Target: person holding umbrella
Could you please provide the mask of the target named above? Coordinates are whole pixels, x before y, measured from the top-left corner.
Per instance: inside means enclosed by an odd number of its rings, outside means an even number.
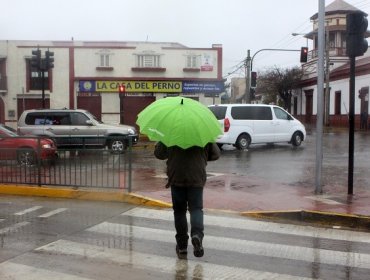
[[[191,99],[182,97],[171,97],[156,101],[144,109],[138,116],[137,123],[140,127],[141,132],[148,135],[151,140],[158,141],[154,151],[155,157],[161,160],[167,160],[167,171],[168,181],[166,187],[171,187],[171,192],[176,233],[176,252],[179,258],[186,258],[189,237],[188,232],[187,209],[190,213],[190,222],[191,228],[190,233],[194,256],[201,257],[205,254],[202,243],[204,235],[203,208],[203,188],[207,180],[206,170],[207,162],[217,160],[220,156],[220,150],[215,143],[216,138],[222,133],[221,126],[211,111],[200,103]]]
[[[206,169],[207,161],[217,160],[220,155],[220,151],[217,145],[213,143],[209,143],[203,148],[195,146],[185,149],[176,146],[170,147],[166,147],[162,142],[158,142],[154,151],[154,155],[159,159],[163,160],[167,159],[167,171],[168,181],[167,185],[171,187],[171,192],[176,232],[176,240],[177,244],[176,249],[177,255],[181,258],[187,255],[188,237],[188,226],[186,214],[188,209],[190,213],[191,235],[191,240],[194,247],[194,256],[198,257],[202,257],[204,253],[202,242],[204,235],[203,210],[203,188],[206,182]]]

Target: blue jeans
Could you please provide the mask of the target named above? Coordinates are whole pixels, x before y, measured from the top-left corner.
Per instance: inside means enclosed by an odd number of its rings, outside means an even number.
[[[203,211],[203,187],[181,187],[171,186],[171,191],[174,214],[174,220],[176,231],[176,240],[178,245],[182,247],[186,245],[189,237],[188,234],[188,226],[186,214],[188,209],[189,209],[190,214],[191,236],[198,235],[202,241],[204,234]]]

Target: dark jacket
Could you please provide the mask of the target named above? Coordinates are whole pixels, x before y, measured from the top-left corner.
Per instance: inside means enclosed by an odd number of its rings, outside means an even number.
[[[162,142],[158,142],[155,147],[154,154],[156,158],[163,160],[167,159],[167,169],[168,183],[166,187],[174,185],[180,187],[203,187],[206,182],[206,169],[207,161],[217,160],[220,156],[220,150],[216,144],[210,143],[203,148],[195,146],[185,149],[180,148],[176,146],[170,147],[166,147]]]

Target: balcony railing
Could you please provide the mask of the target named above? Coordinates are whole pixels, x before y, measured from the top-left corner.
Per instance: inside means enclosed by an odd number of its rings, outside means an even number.
[[[329,50],[329,56],[332,57],[346,57],[346,48],[342,47],[331,47]],[[308,60],[314,59],[318,57],[318,49],[313,49],[315,50],[311,50],[308,54]]]

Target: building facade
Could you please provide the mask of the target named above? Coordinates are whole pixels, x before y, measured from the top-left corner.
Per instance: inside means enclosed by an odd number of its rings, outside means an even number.
[[[0,122],[15,127],[19,117],[24,110],[36,108],[80,108],[89,110],[100,120],[110,123],[122,123],[135,125],[137,114],[145,107],[159,98],[177,95],[189,97],[198,100],[205,105],[220,103],[220,95],[224,90],[224,81],[222,77],[222,45],[215,44],[210,48],[190,48],[178,43],[154,42],[119,42],[47,41],[0,41]],[[43,57],[48,50],[54,53],[54,67],[41,73],[31,65],[32,51],[40,48]],[[120,94],[118,89],[120,85],[124,85],[125,91]]]
[[[324,125],[328,126],[343,127],[348,127],[349,95],[349,86],[350,68],[349,59],[346,54],[346,14],[360,10],[342,0],[335,0],[325,8],[325,69],[324,99]],[[295,96],[302,100],[302,120],[307,124],[315,124],[317,112],[317,73],[318,51],[318,13],[310,18],[313,24],[313,30],[304,36],[308,39],[313,40],[313,49],[308,52],[308,61],[302,65],[304,74],[301,84],[301,89],[295,92]],[[370,67],[370,49],[362,56],[356,58],[355,84],[355,124],[356,128],[360,128],[361,124],[361,116],[366,116],[368,120],[369,105]],[[366,31],[366,36],[369,37],[370,33]]]

